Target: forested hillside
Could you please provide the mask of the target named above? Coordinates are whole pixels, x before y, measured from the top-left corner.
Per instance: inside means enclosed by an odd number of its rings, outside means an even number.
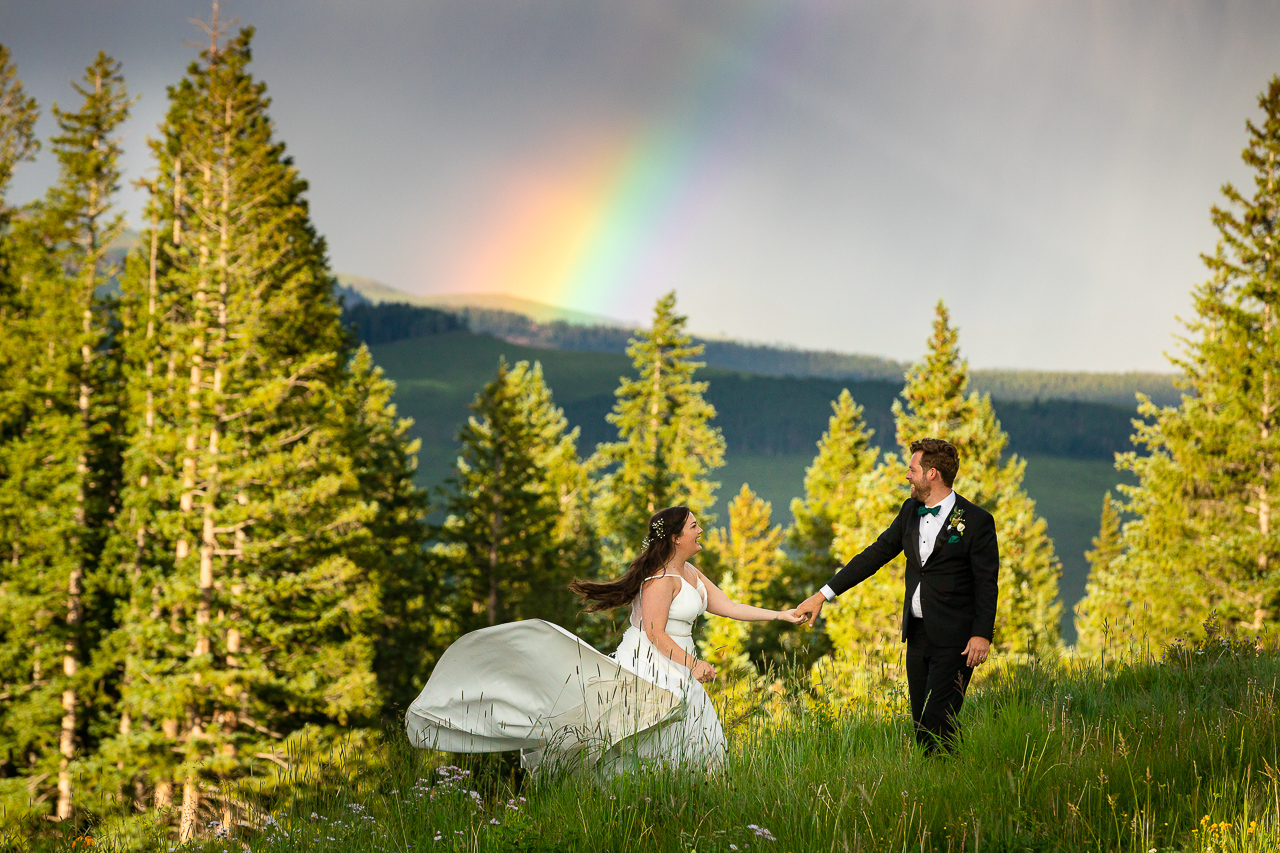
[[[451,297],[416,297],[366,279],[339,275],[340,291],[348,305],[375,303],[391,313],[425,307],[450,313],[464,320],[470,330],[528,347],[623,354],[636,329],[620,325],[593,322],[593,318],[534,303],[519,304],[521,311],[487,308],[482,294],[470,305],[463,294]],[[1158,405],[1177,405],[1180,395],[1172,374],[1144,373],[1095,373],[989,369],[972,371],[974,389],[1004,400],[1074,400],[1110,403],[1133,408],[1137,391],[1146,394]],[[901,384],[907,364],[876,356],[802,349],[713,338],[694,338],[704,349],[702,360],[709,366],[769,376],[853,380],[880,380]]]

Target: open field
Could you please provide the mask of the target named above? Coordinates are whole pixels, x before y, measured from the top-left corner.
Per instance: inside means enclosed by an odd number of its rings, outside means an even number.
[[[727,769],[710,777],[667,770],[607,781],[569,775],[533,783],[505,756],[455,756],[411,750],[398,732],[382,738],[337,740],[330,749],[295,747],[285,767],[247,784],[230,807],[230,827],[207,826],[224,813],[202,814],[203,838],[179,850],[256,851],[651,851],[979,851],[1273,853],[1280,845],[1280,655],[1214,641],[1164,662],[996,661],[976,681],[963,714],[965,741],[953,758],[925,759],[913,747],[900,689],[840,702],[825,700],[804,675],[721,686],[716,702],[749,712],[726,718],[730,749]],[[98,827],[33,825],[32,850],[70,850],[77,834],[91,834],[94,850],[174,850],[169,825],[153,816],[135,817],[127,828],[112,817]]]

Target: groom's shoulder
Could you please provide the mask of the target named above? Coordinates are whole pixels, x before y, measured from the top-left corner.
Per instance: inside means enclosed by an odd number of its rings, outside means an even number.
[[[963,507],[969,516],[975,520],[990,521],[994,523],[994,517],[991,512],[976,504],[968,500],[958,493],[956,493],[957,507]]]

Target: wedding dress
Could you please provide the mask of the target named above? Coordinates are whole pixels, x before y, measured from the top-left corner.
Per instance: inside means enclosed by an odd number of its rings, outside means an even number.
[[[640,628],[640,600],[656,577],[648,579],[631,606],[630,623],[614,655],[606,656],[559,626],[540,620],[525,620],[479,630],[460,637],[441,657],[427,683],[406,713],[406,729],[413,746],[453,752],[490,752],[520,749],[522,765],[532,771],[563,767],[595,766],[609,775],[659,763],[710,770],[722,765],[726,746],[723,730],[709,695],[687,668],[670,660],[657,649]],[[692,656],[695,650],[691,634],[696,619],[706,611],[706,590],[700,578],[696,587],[680,576],[681,589],[670,605],[665,631],[675,643]]]

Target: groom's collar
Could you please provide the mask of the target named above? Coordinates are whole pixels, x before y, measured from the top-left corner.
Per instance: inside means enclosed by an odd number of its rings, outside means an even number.
[[[924,502],[920,502],[920,506],[940,506],[940,510],[939,517],[945,517],[950,511],[955,504],[958,494],[952,489],[943,499],[932,505]]]

